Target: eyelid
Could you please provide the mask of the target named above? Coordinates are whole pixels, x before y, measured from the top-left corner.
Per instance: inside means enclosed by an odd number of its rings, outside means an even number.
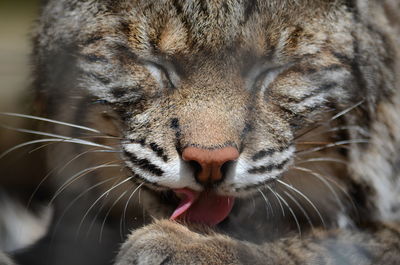
[[[179,77],[176,73],[171,65],[167,65],[152,61],[148,60],[144,60],[143,62],[147,68],[157,80],[161,85],[162,81],[162,78],[161,73],[164,74],[167,79],[171,84],[173,88],[177,87],[179,81]]]
[[[254,88],[255,84],[259,82],[260,80],[262,83],[262,89],[264,89],[268,87],[270,83],[272,83],[278,75],[286,69],[287,69],[288,65],[271,65],[267,66],[261,67],[263,66],[254,67],[256,68],[250,72],[247,83],[247,87],[250,91]]]
[[[154,65],[155,64],[146,64],[145,66],[146,68],[155,79],[156,79],[160,86],[162,86],[162,74],[161,72],[162,70]]]
[[[161,71],[174,89],[179,84],[180,79],[175,70],[175,68],[172,63],[167,62],[161,59],[150,55],[142,57],[137,55],[131,48],[123,44],[116,45],[117,51],[124,53],[124,55],[133,60],[137,63],[141,64],[147,68],[162,86],[162,76],[160,75]]]

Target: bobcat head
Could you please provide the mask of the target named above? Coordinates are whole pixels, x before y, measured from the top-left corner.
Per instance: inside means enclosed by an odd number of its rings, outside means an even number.
[[[389,83],[393,78],[386,69],[392,65],[386,51],[390,50],[390,42],[383,41],[383,36],[373,31],[365,32],[365,40],[355,40],[355,35],[364,29],[350,11],[351,7],[339,1],[299,1],[190,1],[99,1],[95,2],[61,1],[56,9],[49,3],[45,11],[36,41],[36,55],[39,98],[44,99],[46,112],[55,117],[65,117],[75,122],[80,121],[99,127],[113,122],[94,116],[101,116],[101,111],[86,111],[100,107],[117,121],[123,160],[128,170],[128,177],[155,190],[173,190],[184,201],[204,200],[208,196],[231,206],[230,200],[252,193],[279,178],[294,164],[298,147],[297,138],[319,122],[339,118],[346,123],[339,114],[363,101],[367,107],[356,112],[358,127],[368,127],[368,118],[373,112],[373,102],[391,89]],[[384,47],[370,50],[363,43],[381,41]],[[345,134],[346,139],[357,138],[357,131]],[[382,91],[371,91],[376,86],[382,87]]]

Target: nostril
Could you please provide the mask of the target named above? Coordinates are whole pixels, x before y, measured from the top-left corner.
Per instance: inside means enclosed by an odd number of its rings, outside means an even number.
[[[201,172],[202,168],[201,164],[196,161],[192,160],[190,161],[189,162],[189,163],[194,172],[195,175],[197,175]]]
[[[216,149],[206,149],[194,147],[188,147],[183,150],[182,155],[182,159],[190,164],[193,170],[194,175],[197,181],[204,184],[214,183],[222,181],[234,161],[239,157],[239,153],[237,149],[229,146],[229,147],[220,148]]]
[[[220,170],[221,170],[222,179],[223,177],[224,179],[229,169],[230,168],[231,168],[235,161],[228,161],[226,162],[222,165]]]

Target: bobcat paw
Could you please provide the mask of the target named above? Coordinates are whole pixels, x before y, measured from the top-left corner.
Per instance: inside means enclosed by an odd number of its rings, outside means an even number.
[[[238,264],[233,249],[234,242],[228,238],[218,235],[202,235],[192,231],[184,226],[172,221],[163,220],[134,231],[123,245],[117,257],[116,265],[158,265],[187,264],[205,264],[209,265],[230,264]]]

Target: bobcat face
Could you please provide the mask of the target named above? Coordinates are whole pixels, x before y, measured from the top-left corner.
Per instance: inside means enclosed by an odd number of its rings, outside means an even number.
[[[251,1],[245,3],[233,1],[205,1],[193,2],[161,1],[156,3],[144,1],[104,1],[85,3],[67,1],[57,5],[62,12],[51,15],[63,17],[56,20],[58,32],[51,31],[43,21],[40,38],[36,41],[39,49],[45,51],[45,71],[59,64],[57,55],[74,48],[71,64],[74,72],[71,79],[61,71],[57,84],[49,85],[53,90],[42,87],[48,97],[68,95],[63,102],[73,102],[75,94],[106,106],[119,116],[122,156],[130,175],[154,189],[165,190],[186,188],[196,191],[211,190],[220,196],[244,196],[280,177],[294,163],[297,146],[296,139],[314,123],[333,116],[363,99],[371,82],[385,82],[385,68],[380,64],[384,54],[382,50],[365,51],[353,41],[354,17],[344,4],[309,0],[305,6],[287,1]],[[375,62],[364,68],[354,63],[360,54]],[[376,94],[370,93],[368,101],[373,102]],[[368,81],[362,80],[361,75],[369,75]],[[77,18],[76,14],[87,14]],[[66,81],[61,87],[60,80]]]
[[[143,108],[139,113],[127,116],[126,123],[128,127],[125,138],[129,140],[123,146],[127,164],[138,177],[154,184],[174,189],[186,187],[200,191],[206,187],[211,187],[222,193],[228,194],[239,193],[249,188],[263,184],[279,176],[290,163],[293,151],[291,126],[284,116],[286,114],[275,106],[269,106],[265,102],[266,95],[261,86],[255,85],[245,86],[254,81],[243,75],[238,67],[242,58],[228,63],[230,58],[228,54],[215,60],[213,55],[204,55],[194,62],[189,58],[184,63],[185,72],[174,87],[163,87],[161,82],[146,88],[146,83],[142,85],[143,97],[141,101]],[[152,69],[149,74],[149,78],[154,79],[163,74],[160,69]],[[158,96],[152,96],[148,91],[155,88],[152,86],[158,86]],[[135,112],[135,105],[130,111]]]
[[[143,5],[126,7],[127,14],[121,11],[106,17],[113,28],[104,28],[104,22],[98,14],[85,30],[91,31],[91,38],[83,41],[78,62],[82,72],[82,87],[98,99],[113,107],[123,120],[123,157],[132,174],[138,179],[154,187],[171,189],[188,188],[198,191],[211,188],[219,194],[240,196],[252,191],[282,175],[293,161],[295,149],[294,136],[298,130],[308,124],[307,118],[314,117],[326,110],[326,102],[347,105],[348,84],[351,79],[350,67],[344,63],[348,33],[335,18],[329,18],[334,24],[328,27],[328,17],[322,17],[316,22],[268,20],[269,12],[263,9],[253,14],[258,18],[245,20],[245,11],[242,5],[207,3],[204,8],[187,3],[182,6],[170,3],[163,3],[167,6]],[[222,18],[213,21],[203,15],[208,9],[214,9],[209,13]],[[338,38],[330,31],[339,31]]]

